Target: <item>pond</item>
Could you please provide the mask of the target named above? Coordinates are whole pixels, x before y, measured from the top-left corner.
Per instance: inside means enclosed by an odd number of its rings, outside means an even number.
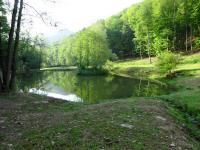
[[[29,74],[24,74],[18,75],[17,80],[17,89],[24,92],[32,93],[52,97],[69,101],[78,102],[98,103],[105,100],[126,98],[133,97],[149,97],[159,95],[167,94],[171,92],[173,88],[163,85],[157,84],[157,83],[145,80],[135,79],[123,77],[110,75],[106,76],[77,76],[75,71],[43,71],[45,72],[40,72]]]

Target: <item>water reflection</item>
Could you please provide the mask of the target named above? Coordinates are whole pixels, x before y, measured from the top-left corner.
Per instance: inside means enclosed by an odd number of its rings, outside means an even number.
[[[83,102],[83,100],[75,95],[76,94],[69,94],[65,95],[51,92],[46,91],[46,90],[44,91],[40,89],[32,88],[34,89],[30,89],[29,92],[30,93],[36,94],[49,97],[63,100],[74,102]]]
[[[18,89],[22,89],[24,91],[33,93],[57,98],[70,101],[82,102],[83,101],[91,103],[95,103],[99,102],[103,100],[115,99],[131,97],[146,96],[153,96],[158,95],[167,94],[172,90],[166,86],[162,86],[153,82],[143,80],[139,80],[128,78],[116,76],[77,76],[75,72],[52,71],[50,72],[45,72],[37,73],[30,75],[20,75],[18,78]]]

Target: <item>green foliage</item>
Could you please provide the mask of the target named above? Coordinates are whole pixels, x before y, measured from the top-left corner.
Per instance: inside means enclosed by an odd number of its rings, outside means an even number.
[[[168,45],[168,41],[165,39],[160,38],[162,37],[155,37],[154,39],[153,48],[156,55],[158,55],[163,52],[163,51],[167,49]]]
[[[186,41],[187,39],[187,51],[193,42],[188,39],[195,37],[199,37],[199,22],[200,10],[199,12],[200,7],[200,3],[197,1],[188,1],[180,0],[176,1],[172,0],[144,0],[143,2],[135,5],[127,9],[123,15],[123,18],[128,21],[128,24],[134,33],[135,39],[134,37],[135,48],[136,46],[135,52],[140,53],[140,55],[145,56],[148,54],[147,47],[148,49],[148,38],[147,36],[149,31],[150,40],[151,52],[152,55],[156,55],[163,51],[173,49],[179,51],[186,51]]]
[[[181,58],[179,54],[175,54],[171,52],[167,51],[168,52],[164,52],[159,55],[158,54],[156,65],[160,72],[167,74],[171,74],[180,62],[181,60]]]
[[[113,62],[108,60],[104,66],[103,65],[103,69],[107,72],[109,72],[113,70],[114,68],[114,63]]]
[[[186,52],[193,48],[198,50],[200,46],[199,37],[200,27],[199,29],[200,4],[198,1],[172,0],[144,0],[143,2],[136,4],[116,15],[112,16],[105,20],[101,20],[87,28],[86,28],[72,36],[69,37],[49,48],[47,53],[48,57],[46,60],[46,65],[49,66],[75,65],[82,69],[91,67],[94,68],[101,68],[105,63],[109,59],[113,61],[117,60],[117,58],[136,57],[144,58],[148,56],[156,56],[161,54],[167,50],[171,50],[179,52],[185,51]],[[165,69],[168,73],[170,69]],[[112,56],[111,52],[114,53]]]
[[[87,68],[90,67],[98,69],[100,69],[110,57],[110,52],[108,48],[108,42],[107,44],[106,34],[102,24],[96,24],[96,26],[92,26],[92,27],[88,29],[83,31],[76,35],[75,42],[74,56],[76,61],[76,65],[81,69]]]
[[[24,71],[26,70],[40,68],[44,59],[44,54],[42,51],[43,48],[44,50],[45,44],[46,46],[45,41],[43,37],[39,35],[35,37],[31,37],[30,33],[28,32],[23,32],[25,33],[20,34],[19,45],[19,49],[17,55],[17,70],[20,71]],[[0,15],[1,13],[0,20],[0,27],[1,31],[0,38],[0,70],[2,70],[4,63],[3,61],[6,57],[7,59],[8,51],[7,53],[8,41],[8,37],[10,28],[8,24],[7,17],[7,13],[5,7],[5,5],[2,0],[0,0]]]
[[[195,48],[200,48],[200,37],[196,39],[194,43]]]
[[[42,64],[45,60],[45,55],[43,50],[45,49],[46,45],[44,38],[41,36],[31,37],[29,33],[24,33],[21,38],[19,48],[18,59],[17,64],[18,70],[22,71],[26,71],[32,69],[38,69],[42,67]]]
[[[113,61],[117,61],[119,59],[117,55],[116,55],[114,52],[111,56],[110,60]]]
[[[1,13],[0,18],[0,31],[1,29],[0,36],[1,36],[0,39],[0,45],[1,43],[0,47],[1,51],[0,49],[0,60],[2,59],[1,56],[2,58],[5,54],[5,50],[7,47],[7,40],[9,31],[9,27],[6,14],[6,9],[4,8],[4,4],[2,0],[0,0],[0,15]]]
[[[68,38],[50,48],[50,52],[48,55],[47,63],[51,66],[66,65],[74,65],[78,66],[79,70],[87,69],[88,68],[101,69],[102,67],[108,59],[112,56],[110,51],[108,47],[107,36],[104,26],[104,23],[100,21],[100,22],[97,23],[88,28],[81,31],[75,35]]]
[[[122,14],[118,14],[120,15],[113,16],[105,20],[105,26],[108,39],[109,44],[109,48],[120,57],[123,58],[127,56],[127,55],[129,56],[131,55],[133,50],[134,50],[134,42],[132,41],[134,37],[134,33],[133,32],[128,24],[127,20],[123,18]]]

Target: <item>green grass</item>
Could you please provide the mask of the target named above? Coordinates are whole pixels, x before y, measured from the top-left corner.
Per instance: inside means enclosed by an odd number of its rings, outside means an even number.
[[[14,96],[1,96],[0,99],[1,106],[0,113],[1,124],[0,145],[0,149],[14,149],[18,150],[41,149],[81,149],[86,150],[90,149],[97,150],[104,149],[113,150],[130,149],[141,150],[146,149],[150,150],[159,149],[171,149],[170,145],[173,141],[177,148],[198,150],[200,147],[200,143],[180,129],[180,125],[169,114],[166,103],[161,101],[146,98],[132,98],[112,101],[99,104],[90,105],[77,103],[70,103],[36,96],[24,95],[16,95]],[[131,125],[132,128],[122,127],[122,124],[126,124]]]
[[[197,139],[200,140],[200,131],[199,126],[200,118],[199,103],[198,94],[200,91],[196,91],[196,93],[182,93],[182,95],[174,95],[159,97],[159,99],[163,99],[165,101],[169,102],[171,107],[169,107],[169,112],[173,117],[177,119],[177,120],[180,124],[184,125],[184,129],[187,129],[188,133]],[[186,96],[185,96],[186,94],[190,94]],[[195,101],[195,102],[191,102],[191,101]],[[196,106],[195,104],[196,103]]]
[[[182,110],[184,112],[188,113],[195,118],[200,122],[200,99],[199,92],[200,94],[200,89],[196,89],[198,90],[194,90],[190,91],[188,90],[171,94],[169,95],[159,97],[173,104],[178,108]]]
[[[127,76],[135,78],[145,78],[157,80],[164,78],[164,75],[160,74],[159,71],[160,70],[157,70],[155,66],[156,58],[154,58],[153,57],[151,65],[149,62],[149,59],[137,60],[131,60],[121,61],[113,63],[113,66],[112,73],[116,74],[121,75]],[[175,71],[181,72],[183,71],[188,72],[198,70],[200,70],[200,53],[199,53],[188,56],[183,56],[183,59],[181,64],[177,66],[176,70]]]
[[[200,53],[196,53],[198,54],[188,55],[190,56],[184,56],[180,65],[178,65],[175,71],[177,72],[177,77],[175,77],[171,79],[167,79],[161,74],[159,72],[154,66],[156,59],[154,58],[152,64],[149,64],[148,59],[142,60],[130,60],[122,62],[118,62],[114,63],[113,73],[117,74],[127,76],[134,78],[144,78],[156,80],[167,83],[168,84],[174,86],[176,86],[177,90],[176,92],[169,95],[167,95],[159,97],[159,98],[171,103],[173,105],[177,108],[182,112],[189,115],[200,122]]]
[[[183,59],[184,59],[184,63],[189,64],[191,64],[200,63],[200,53],[199,53],[192,55],[188,56],[184,56]]]
[[[170,105],[168,108],[168,110],[172,117],[173,115],[174,119],[175,117],[178,123],[183,125],[185,130],[186,128],[188,132],[191,136],[192,136],[199,140],[200,138],[200,131],[198,125],[194,124],[192,120],[192,118],[188,117],[189,116],[185,113],[174,107]]]

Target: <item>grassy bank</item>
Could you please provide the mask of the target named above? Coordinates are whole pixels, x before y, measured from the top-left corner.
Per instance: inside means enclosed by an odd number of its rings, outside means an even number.
[[[155,66],[156,58],[152,58],[152,63],[149,63],[149,59],[142,59],[144,60],[137,59],[139,60],[131,59],[123,61],[120,61],[113,63],[113,67],[112,68],[111,73],[120,75],[127,76],[135,78],[139,78],[159,80],[165,77],[164,76],[164,75],[158,72],[160,71],[155,68]],[[200,53],[196,54],[195,54],[188,56],[183,56],[183,59],[181,63],[176,69],[175,71],[178,72],[191,74],[195,76],[198,76],[200,68]]]
[[[200,147],[200,143],[196,140],[190,137],[180,124],[170,115],[170,107],[164,102],[156,100],[143,98],[133,98],[117,100],[112,101],[99,104],[88,105],[80,103],[71,103],[50,99],[44,97],[20,95],[13,96],[1,96],[0,99],[0,128],[0,149],[17,149],[21,150],[26,149],[75,149],[92,149],[96,150],[105,149],[113,150],[128,149],[141,150],[146,149],[150,150],[161,149],[194,149],[198,150]]]
[[[170,79],[166,79],[164,75],[160,74],[158,70],[156,69],[154,64],[155,64],[156,59],[154,57],[152,65],[149,63],[148,59],[140,60],[129,60],[122,62],[118,62],[114,63],[114,66],[112,70],[113,73],[116,74],[127,76],[135,78],[146,78],[156,80],[163,81],[169,84],[177,87],[177,92],[175,92],[169,95],[161,96],[160,98],[167,101],[171,103],[182,111],[190,115],[196,119],[194,120],[200,121],[200,67],[200,53],[199,53],[188,56],[183,56],[183,58],[182,62],[176,69],[177,76],[174,78]]]
[[[78,71],[78,75],[85,76],[96,76],[107,75],[107,72],[105,70],[101,69],[90,68],[86,68],[84,69],[79,69]]]

